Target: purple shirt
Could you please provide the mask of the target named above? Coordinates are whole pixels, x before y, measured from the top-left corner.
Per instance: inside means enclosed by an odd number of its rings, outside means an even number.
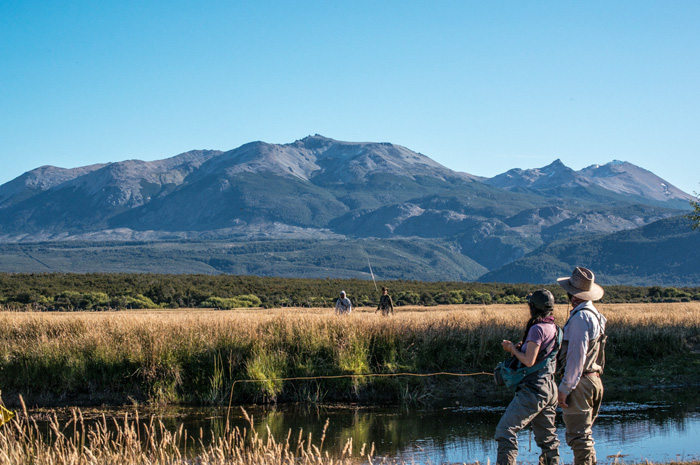
[[[556,337],[557,333],[557,328],[554,322],[554,316],[543,318],[543,321],[532,326],[529,331],[526,340],[521,347],[521,352],[526,353],[527,349],[527,344],[531,342],[540,346],[540,350],[536,358],[536,362],[543,360],[555,346],[552,343]]]

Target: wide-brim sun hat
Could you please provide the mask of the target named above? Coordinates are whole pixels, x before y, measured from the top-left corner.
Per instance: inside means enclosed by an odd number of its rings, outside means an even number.
[[[581,267],[576,267],[573,271],[571,277],[558,278],[556,282],[570,294],[582,300],[589,300],[593,301],[601,299],[604,295],[604,291],[602,287],[595,283],[595,275],[591,270]]]

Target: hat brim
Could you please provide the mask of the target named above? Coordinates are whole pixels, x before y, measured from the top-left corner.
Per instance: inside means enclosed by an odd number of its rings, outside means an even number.
[[[570,281],[570,277],[557,278],[557,283],[563,288],[570,294],[580,299],[585,300],[589,300],[594,301],[599,300],[603,297],[604,293],[604,289],[599,285],[595,283],[591,284],[591,289],[587,290],[582,290],[573,286]]]

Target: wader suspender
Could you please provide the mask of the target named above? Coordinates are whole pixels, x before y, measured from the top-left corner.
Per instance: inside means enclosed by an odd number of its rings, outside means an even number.
[[[600,374],[603,374],[605,363],[605,349],[607,338],[600,314],[595,312],[588,308],[584,307],[575,312],[570,316],[569,320],[578,313],[582,311],[586,311],[594,315],[598,321],[599,325],[599,335],[591,341],[598,346],[597,349],[597,354],[594,363],[600,367]],[[591,365],[587,352],[584,362],[584,370]],[[582,374],[593,373],[590,371],[584,371]],[[593,349],[589,347],[589,352],[593,354]],[[568,349],[568,343],[567,345],[567,351]]]

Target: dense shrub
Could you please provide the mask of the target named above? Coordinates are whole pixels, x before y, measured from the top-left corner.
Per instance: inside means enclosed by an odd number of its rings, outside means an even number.
[[[340,290],[345,290],[355,306],[377,306],[380,295],[372,281],[352,279],[302,279],[223,275],[92,274],[6,274],[0,274],[0,304],[13,309],[29,308],[39,310],[91,310],[141,308],[188,308],[204,306],[224,308],[208,300],[214,297],[221,299],[237,299],[244,303],[234,306],[289,307],[333,307]],[[483,304],[502,303],[521,304],[527,294],[540,287],[551,289],[558,303],[566,303],[565,292],[554,283],[546,285],[459,282],[424,282],[396,280],[377,284],[388,286],[396,306],[408,305]],[[605,286],[604,303],[662,302],[680,302],[700,299],[700,288]]]
[[[232,298],[222,298],[213,296],[202,302],[199,306],[201,308],[212,308],[225,309],[257,307],[261,306],[261,301],[256,295],[242,295]]]

